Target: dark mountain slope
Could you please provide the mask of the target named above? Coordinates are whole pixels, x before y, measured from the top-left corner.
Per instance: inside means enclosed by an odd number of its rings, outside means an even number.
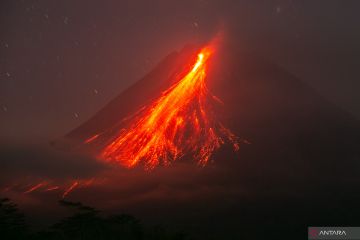
[[[307,226],[359,225],[360,210],[357,205],[360,200],[359,188],[360,152],[360,125],[357,119],[320,96],[315,91],[295,77],[278,66],[255,56],[223,48],[214,57],[209,67],[208,82],[210,90],[225,103],[221,106],[217,106],[218,116],[232,131],[240,137],[248,140],[252,144],[242,144],[239,153],[234,154],[229,147],[225,147],[215,154],[212,163],[200,170],[193,164],[184,167],[180,162],[168,168],[160,168],[149,175],[137,170],[121,173],[119,178],[114,177],[115,186],[119,185],[119,191],[98,187],[96,196],[83,193],[82,199],[90,199],[94,205],[103,206],[114,204],[120,209],[125,209],[150,221],[176,224],[202,239],[306,239]],[[149,74],[115,99],[88,121],[67,135],[66,140],[82,141],[88,137],[115,124],[161,94],[161,92],[171,85],[170,76],[188,64],[194,53],[193,49],[187,48],[178,53],[171,54]]]

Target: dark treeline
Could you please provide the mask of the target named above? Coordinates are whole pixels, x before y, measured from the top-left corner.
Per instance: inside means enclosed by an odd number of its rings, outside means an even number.
[[[20,212],[16,204],[15,204],[6,198],[0,199],[0,239],[28,239],[32,240],[43,239],[55,240],[66,239],[95,239],[100,240],[104,239],[141,240],[181,240],[190,239],[183,233],[170,231],[160,226],[146,226],[133,216],[124,214],[103,217],[98,210],[84,205],[78,202],[76,203],[62,200],[59,202],[63,207],[72,209],[75,213],[71,216],[66,218],[43,230],[36,232],[32,231],[26,223],[24,214]]]

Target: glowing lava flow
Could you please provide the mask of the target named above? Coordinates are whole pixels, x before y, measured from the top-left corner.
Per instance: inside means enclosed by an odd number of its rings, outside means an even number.
[[[29,189],[29,187],[24,190],[22,190],[23,187],[21,183],[17,184],[13,184],[13,185],[0,190],[0,192],[14,191],[18,191],[20,189],[24,194],[28,194],[32,193],[36,191],[42,192],[46,192],[55,191],[62,192],[62,195],[61,195],[63,199],[68,196],[71,192],[78,188],[83,188],[97,185],[101,183],[101,179],[99,180],[100,179],[90,178],[92,179],[87,179],[73,180],[66,182],[62,182],[62,183],[49,180],[43,181],[30,187]]]
[[[80,184],[78,183],[80,182],[77,181],[73,182],[71,186],[68,188],[66,190],[63,194],[62,197],[63,199],[72,191]]]
[[[30,193],[46,185],[46,182],[42,182],[38,184],[37,184],[26,191],[23,193]]]
[[[105,146],[100,155],[100,158],[110,161],[115,161],[127,167],[132,167],[143,161],[147,169],[151,169],[160,164],[167,165],[182,156],[190,156],[196,160],[200,165],[205,165],[214,151],[227,141],[234,145],[235,150],[238,150],[239,146],[234,135],[219,122],[215,120],[215,117],[211,109],[211,102],[217,99],[208,92],[205,82],[207,62],[212,53],[212,48],[204,48],[199,52],[197,60],[189,72],[160,96],[154,103],[144,109],[136,116],[132,118],[130,126],[126,129],[119,130],[116,136],[111,139],[110,143]],[[99,135],[95,135],[85,141],[86,144],[96,139]]]

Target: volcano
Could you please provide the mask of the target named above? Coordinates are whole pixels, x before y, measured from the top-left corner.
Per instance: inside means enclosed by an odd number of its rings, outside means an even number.
[[[105,145],[101,153],[100,157],[106,160],[115,161],[120,163],[128,167],[133,167],[141,161],[145,161],[146,167],[151,169],[160,164],[168,165],[173,161],[183,156],[191,154],[197,161],[200,165],[205,165],[214,151],[227,141],[231,142],[237,151],[239,147],[234,135],[217,120],[211,109],[211,102],[218,99],[209,93],[206,82],[207,63],[212,54],[213,50],[211,47],[205,47],[198,54],[197,59],[190,69],[186,69],[185,73],[182,73],[177,76],[178,80],[155,101],[151,104],[142,108],[139,112],[132,117],[129,117],[115,127],[103,132],[96,134],[85,141],[86,144],[94,143]]]
[[[323,166],[321,162],[326,161],[327,169],[340,155],[344,167],[352,167],[346,165],[347,159],[353,159],[358,157],[359,121],[350,114],[322,98],[319,94],[308,86],[276,65],[254,56],[224,47],[215,53],[208,67],[207,82],[212,94],[222,100],[223,104],[217,109],[222,121],[226,123],[236,136],[246,139],[253,144],[245,146],[246,151],[255,148],[254,153],[268,155],[268,157],[261,157],[261,159],[270,159],[273,166],[279,164],[278,170],[291,163],[296,164],[296,158],[300,163],[307,159],[318,159],[311,162],[311,167],[310,171]],[[192,65],[200,48],[187,46],[179,52],[173,52],[166,57],[148,74],[118,96],[87,121],[69,133],[62,139],[56,142],[57,145],[76,146],[87,141],[99,133],[106,131],[114,126],[121,125],[125,119],[132,115],[161,95],[165,91],[173,85],[176,80],[175,75]],[[284,155],[291,159],[286,164],[282,164]],[[336,167],[336,171],[340,171],[341,167]],[[255,158],[260,159],[260,155]]]
[[[215,53],[208,65],[207,84],[211,93],[224,103],[214,109],[219,119],[240,139],[245,139],[248,144],[240,144],[239,153],[234,153],[231,147],[224,146],[212,156],[211,164],[205,167],[211,170],[194,179],[225,189],[212,198],[212,202],[193,199],[187,206],[177,206],[179,215],[186,212],[193,218],[190,224],[195,222],[206,230],[212,229],[204,239],[234,238],[271,239],[279,236],[279,225],[283,234],[297,232],[293,239],[305,239],[307,226],[318,225],[349,225],[360,224],[356,217],[360,212],[357,206],[360,196],[357,190],[360,184],[359,172],[360,148],[360,131],[359,122],[355,117],[325,99],[310,87],[282,68],[258,56],[240,51],[235,46],[224,46]],[[122,123],[124,119],[135,113],[144,106],[149,105],[174,84],[174,75],[191,64],[200,48],[187,46],[180,51],[169,54],[148,74],[118,96],[87,121],[55,143],[58,146],[74,149],[83,148],[92,153],[100,151],[96,145],[83,144],[96,135]],[[153,216],[160,215],[166,219],[172,218],[172,205],[162,205],[162,209],[148,210]],[[191,215],[189,209],[199,215]],[[240,227],[245,231],[236,231]]]

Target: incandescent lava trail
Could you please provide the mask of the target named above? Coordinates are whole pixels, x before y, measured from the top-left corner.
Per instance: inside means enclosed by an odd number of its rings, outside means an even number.
[[[216,118],[211,106],[218,99],[209,93],[205,81],[206,77],[207,63],[213,52],[213,47],[205,47],[198,53],[197,58],[191,69],[187,70],[178,81],[167,90],[163,92],[161,96],[151,104],[143,109],[135,116],[129,119],[130,123],[128,127],[124,129],[117,130],[116,134],[107,139],[107,143],[102,150],[99,157],[104,160],[117,162],[127,167],[132,167],[143,161],[147,169],[151,169],[160,164],[167,165],[180,157],[189,156],[201,165],[205,165],[208,161],[213,152],[226,142],[233,144],[235,150],[238,150],[239,146],[235,135],[221,124]],[[85,141],[85,143],[96,142],[103,133],[94,135]]]

